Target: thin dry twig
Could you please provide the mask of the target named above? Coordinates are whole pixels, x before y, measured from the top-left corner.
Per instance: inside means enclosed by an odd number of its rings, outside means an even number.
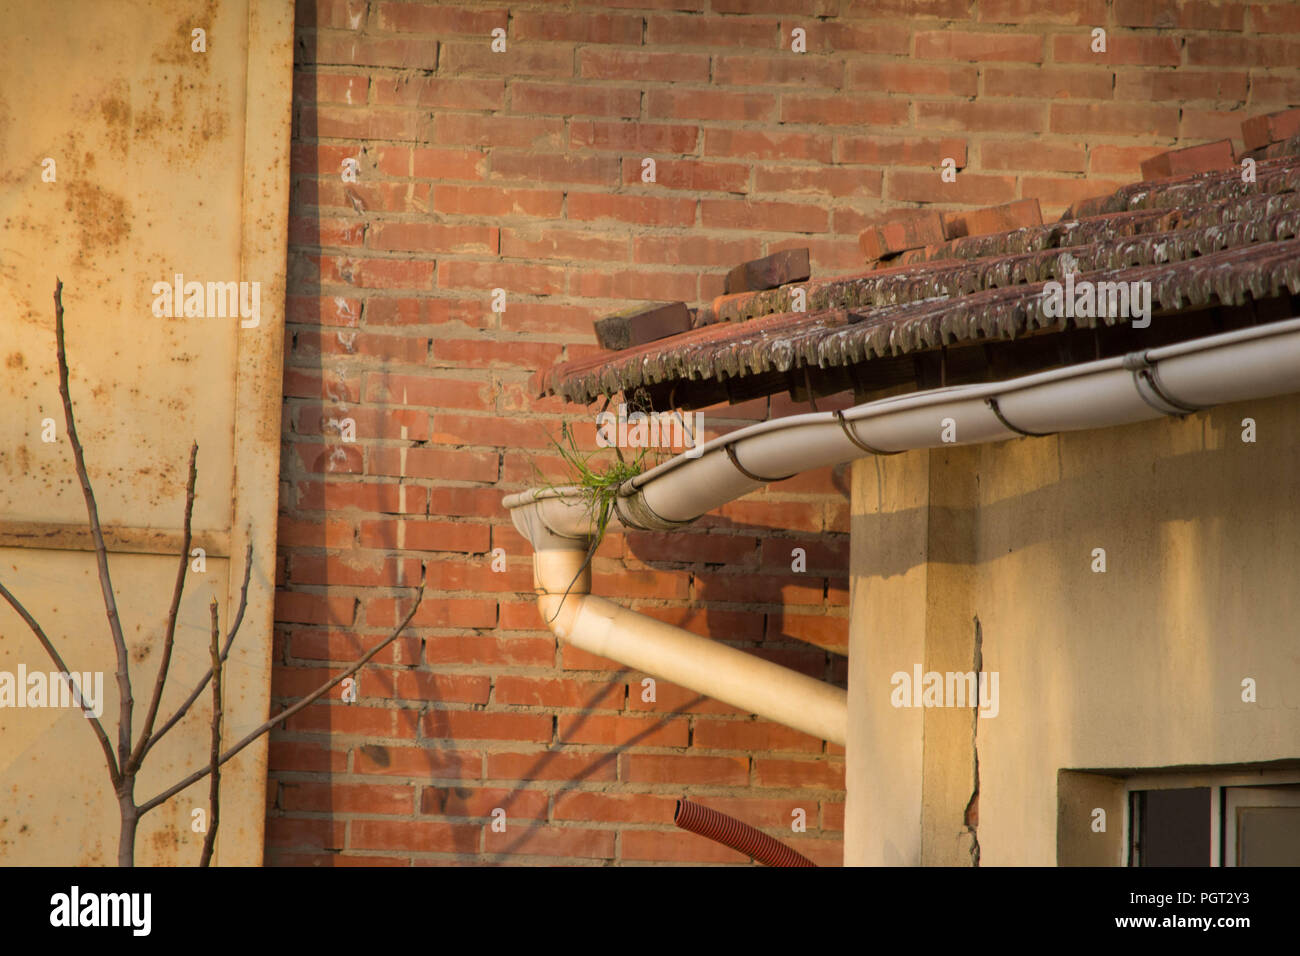
[[[130,776],[126,772],[131,756],[131,733],[133,702],[127,646],[122,629],[108,566],[107,551],[98,514],[96,501],[85,464],[84,451],[77,433],[70,392],[64,328],[64,308],[61,300],[62,282],[57,277],[54,297],[56,316],[56,350],[59,378],[59,390],[63,406],[67,431],[74,457],[75,469],[83,491],[98,567],[100,585],[117,659],[117,679],[120,701],[118,732],[118,766],[123,768],[123,778]]]
[[[187,698],[172,715],[152,736],[145,745],[140,757],[141,761],[151,748],[177,723],[182,719],[201,694],[213,676],[213,671],[210,667]],[[250,536],[245,555],[245,567],[237,613],[229,630],[220,657],[222,663],[227,660],[246,610],[252,560],[252,542]]]
[[[61,673],[68,674],[70,683],[83,702],[86,700],[71,671],[66,666],[59,653],[38,623],[17,598],[0,582],[0,594],[27,624]],[[92,729],[104,752],[115,790],[122,781],[122,776],[112,750],[112,745],[99,718],[91,714],[87,714]]]
[[[183,540],[178,570],[168,614],[162,654],[150,702],[138,740],[128,762],[128,768],[132,770],[138,769],[143,758],[146,746],[151,736],[167,678],[174,645],[174,640],[181,600],[190,559],[190,546],[192,542],[192,520],[197,474],[196,462],[198,447],[196,441],[191,446],[183,528]]]
[[[419,588],[411,609],[389,636],[365,654],[349,668],[261,725],[221,755],[219,763],[223,764],[232,758],[248,745],[280,723],[307,707],[345,679],[355,673],[379,652],[399,636],[413,618],[421,603],[425,591],[426,567],[422,561]],[[197,771],[138,807],[138,812],[142,815],[209,774],[212,768],[206,767]]]
[[[210,604],[211,627],[210,636],[210,654],[213,672],[212,683],[213,711],[211,721],[209,811],[208,829],[205,835],[199,866],[206,867],[210,865],[219,822],[220,753],[222,718],[223,714],[221,690],[222,664],[220,653],[220,634],[217,602],[214,597]]]

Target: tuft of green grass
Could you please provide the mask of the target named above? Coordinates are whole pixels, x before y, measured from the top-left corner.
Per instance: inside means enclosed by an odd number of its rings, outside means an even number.
[[[578,447],[575,435],[567,422],[561,422],[560,439],[548,434],[548,439],[565,464],[567,471],[566,479],[558,483],[546,479],[534,461],[532,465],[541,485],[550,490],[577,486],[588,500],[589,512],[594,530],[584,562],[564,593],[560,607],[581,574],[590,562],[604,538],[612,515],[618,490],[623,483],[659,463],[659,459],[672,456],[662,449],[636,448],[636,454],[626,458],[618,447],[585,453]],[[600,461],[606,451],[613,451],[613,457]]]

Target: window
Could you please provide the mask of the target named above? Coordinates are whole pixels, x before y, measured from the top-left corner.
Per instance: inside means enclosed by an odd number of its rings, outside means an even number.
[[[1262,774],[1142,775],[1129,779],[1128,858],[1129,866],[1300,866],[1300,781],[1294,774],[1264,783],[1252,783],[1266,776]]]

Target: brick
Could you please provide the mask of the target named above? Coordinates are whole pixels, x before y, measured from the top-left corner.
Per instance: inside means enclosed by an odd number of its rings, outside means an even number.
[[[757,757],[755,761],[755,774],[756,784],[761,787],[821,788],[844,790],[844,767],[842,762],[790,760]]]
[[[572,858],[613,859],[615,851],[615,833],[609,830],[568,827],[535,826],[531,827],[508,827],[504,833],[487,828],[484,833],[485,852],[518,854],[549,857]]]
[[[477,42],[445,42],[440,45],[438,66],[439,74],[481,73],[493,76],[514,75],[561,77],[573,75],[572,48],[559,45],[532,43],[528,44],[516,43],[505,53],[494,53],[487,37]]]
[[[357,849],[369,849],[474,854],[478,852],[482,827],[478,825],[458,825],[421,821],[364,819],[351,821],[350,846]]]
[[[838,93],[829,95],[787,94],[782,96],[780,116],[781,122],[787,124],[815,124],[819,126],[905,126],[909,120],[909,105],[906,100],[885,97],[853,96]]]
[[[642,82],[707,83],[710,76],[710,57],[705,54],[672,53],[622,49],[606,50],[594,47],[583,47],[578,52],[578,76],[587,79],[624,80],[632,78]]]
[[[639,861],[685,863],[745,863],[750,861],[747,856],[724,845],[696,834],[680,830],[665,831],[625,830],[621,832],[621,855],[624,860]]]
[[[558,716],[557,721],[557,739],[563,743],[592,744],[618,748],[639,747],[686,747],[690,736],[687,720],[671,720],[661,717],[621,716],[577,714]]]
[[[511,28],[515,37],[524,41],[559,41],[571,43],[596,43],[640,45],[642,36],[642,17],[638,15],[584,12],[580,17],[566,12],[553,13],[520,9],[511,15]]]
[[[863,231],[860,236],[860,247],[865,258],[878,259],[888,255],[944,241],[943,220],[937,212],[923,211],[892,219]]]
[[[879,137],[839,136],[836,140],[836,157],[838,162],[891,166],[925,166],[940,167],[944,158],[952,158],[959,169],[967,166],[967,148],[965,140],[955,138],[923,137],[909,137],[895,138]]]
[[[369,78],[365,76],[325,73],[305,73],[295,72],[293,79],[293,94],[295,102],[322,102],[352,105],[361,105],[367,103],[369,86]]]
[[[786,132],[767,132],[758,130],[710,128],[705,133],[705,154],[730,158],[744,157],[780,161],[805,160],[829,163],[831,158],[832,137],[822,134]]]
[[[1075,135],[1110,134],[1149,138],[1172,137],[1177,133],[1178,109],[1174,106],[1160,106],[1105,104],[1073,104],[1057,103],[1050,106],[1050,128],[1052,132]]]
[[[1164,152],[1141,162],[1141,173],[1143,181],[1224,169],[1231,166],[1236,162],[1231,140],[1226,140]]]
[[[598,823],[649,823],[672,824],[677,801],[675,797],[633,793],[586,792],[569,790],[556,795],[554,819]]]
[[[667,263],[697,266],[723,266],[744,258],[757,256],[762,251],[762,240],[757,237],[727,238],[715,238],[688,234],[681,236],[637,236],[633,238],[633,258],[640,263]]]
[[[499,473],[498,453],[494,452],[480,452],[418,447],[409,449],[373,448],[366,449],[366,474],[375,475],[467,481],[496,481]]]
[[[360,656],[388,637],[387,634],[358,635],[354,628],[337,629],[296,627],[292,629],[290,643],[291,655],[302,660],[317,661],[355,662]],[[373,665],[389,664],[409,667],[419,662],[420,642],[418,638],[400,637],[389,644],[372,658]],[[408,580],[418,580],[418,566]],[[296,560],[302,559],[303,555],[294,555]]]
[[[854,62],[849,64],[848,81],[849,88],[917,94],[962,97],[974,96],[978,91],[978,67],[933,63],[887,62]]]
[[[1213,3],[1206,0],[1115,0],[1114,9],[1115,22],[1121,27],[1194,30],[1240,31],[1244,28],[1245,5],[1232,3]]]
[[[826,614],[797,614],[786,612],[779,616],[769,616],[767,633],[764,639],[771,641],[794,639],[840,654],[848,654],[848,622],[846,618],[830,616]]]
[[[982,168],[991,171],[1020,170],[1044,170],[1081,173],[1086,170],[1087,149],[1082,143],[1059,143],[1052,141],[999,140],[987,141],[980,145],[980,159]]]
[[[983,209],[963,211],[952,215],[948,238],[955,238],[966,235],[975,236],[994,234],[1042,224],[1042,218],[1039,202],[1035,197]]]
[[[508,14],[505,9],[487,10],[470,10],[458,7],[432,7],[415,3],[380,2],[376,12],[376,22],[378,29],[390,32],[452,34],[488,37],[494,28],[507,26]]]
[[[345,821],[326,818],[302,819],[272,816],[267,819],[265,840],[268,846],[281,847],[314,847],[330,849],[338,849],[344,846]]]
[[[299,27],[335,28],[357,30],[364,26],[367,9],[367,0],[320,0],[313,2],[299,0],[295,5],[295,21]]]
[[[1243,140],[1247,149],[1261,148],[1275,142],[1283,141],[1300,132],[1300,107],[1249,118],[1242,122],[1241,127]]]
[[[917,101],[914,105],[917,126],[943,129],[1022,132],[1043,128],[1046,112],[1045,105],[1031,102],[931,101]]]
[[[389,222],[375,224],[370,231],[370,246],[376,250],[424,252],[432,254],[457,253],[495,254],[499,246],[499,230],[489,226],[449,224],[426,222]]]
[[[1181,111],[1178,135],[1180,141],[1209,141],[1222,139],[1231,140],[1239,136],[1241,120],[1240,110],[1207,110],[1184,105]]]
[[[1273,34],[1300,33],[1300,8],[1289,0],[1284,2],[1267,4],[1252,4],[1249,9],[1251,21],[1250,28],[1253,33],[1266,35]]]
[[[1183,63],[1179,39],[1172,36],[1141,36],[1125,35],[1112,30],[1107,35],[1105,52],[1093,52],[1090,31],[1058,35],[1051,39],[1052,57],[1056,63],[1090,64],[1103,67],[1128,66],[1179,66]],[[1213,38],[1214,43],[1220,42],[1219,38]]]
[[[394,737],[396,711],[387,707],[370,707],[357,704],[336,703],[332,700],[328,703],[317,702],[289,718],[285,725],[287,732],[322,733],[371,737]]]
[[[307,781],[285,781],[280,784],[282,808],[288,811],[300,811],[337,814],[352,813],[399,815],[409,814],[414,806],[414,788],[406,785],[319,783]]]
[[[694,749],[715,750],[737,750],[758,752],[787,751],[821,752],[822,742],[807,734],[767,721],[733,720],[713,720],[695,719],[692,745]]]
[[[555,218],[559,216],[563,205],[564,195],[558,190],[505,188],[498,186],[460,186],[439,184],[433,187],[433,201],[435,210],[442,214],[485,217],[528,216]]]
[[[686,159],[666,159],[656,163],[655,174],[655,185],[664,188],[690,190],[700,192],[719,192],[746,193],[751,170],[748,165],[736,163],[723,163]],[[623,161],[623,183],[636,186],[642,182],[642,159],[628,158]]]
[[[1140,162],[1164,151],[1160,146],[1121,146],[1095,145],[1090,149],[1089,162],[1089,173],[1113,176],[1130,176],[1136,178],[1140,173]]]
[[[430,521],[386,518],[362,521],[359,530],[359,545],[364,548],[474,553],[485,553],[489,546],[489,533],[487,525],[445,521]]]
[[[1114,94],[1115,75],[1111,71],[1092,68],[1073,69],[1047,66],[1034,68],[989,66],[984,69],[984,95],[989,96],[1001,96],[1025,99],[1036,98],[1059,99],[1111,99]],[[1171,76],[1174,74],[1153,74],[1143,73],[1133,75],[1150,76]]]
[[[527,753],[496,752],[487,754],[486,780],[548,780],[600,782],[612,781],[616,778],[618,754],[614,753],[580,753],[557,750],[541,750]]]
[[[497,807],[506,811],[508,823],[517,819],[545,821],[550,799],[548,792],[537,790],[493,788],[423,787],[420,796],[420,813],[448,817],[490,818]]]
[[[625,237],[613,236],[597,231],[555,228],[536,228],[530,229],[510,228],[502,230],[500,244],[502,257],[533,259],[558,259],[568,261],[628,261],[628,241]],[[511,304],[508,311],[518,307]]]
[[[720,90],[715,88],[693,89],[675,86],[665,89],[651,90],[646,92],[646,115],[653,118],[674,119],[694,119],[745,122],[759,122],[770,121],[775,117],[777,97],[772,93]]]
[[[294,623],[351,625],[355,618],[356,598],[295,592],[277,591],[275,597],[275,617],[278,621]]]
[[[621,682],[588,681],[503,675],[495,679],[494,700],[501,704],[555,708],[570,708],[587,710],[618,709],[622,706],[627,686]]]
[[[1181,69],[1173,71],[1119,71],[1116,75],[1115,97],[1123,102],[1176,100],[1181,101],[1210,100],[1233,104],[1246,99],[1248,88],[1248,73],[1213,70],[1196,71]]]
[[[338,64],[432,70],[439,66],[439,43],[432,38],[414,37],[383,38],[379,37],[361,37],[344,33],[317,32],[314,36],[314,48],[309,46],[305,53],[317,66]]]
[[[1075,0],[1067,4],[1044,4],[1037,0],[981,0],[978,6],[978,19],[983,22],[1012,24],[1049,23],[1066,25],[1089,26],[1106,24],[1106,0]]]
[[[701,224],[707,228],[736,229],[754,229],[766,231],[816,233],[825,232],[828,225],[828,214],[822,206],[775,201],[753,202],[749,200],[721,200],[701,199],[700,204]]]
[[[434,747],[388,746],[370,744],[356,748],[354,767],[356,773],[408,777],[427,782],[442,779],[478,779],[482,773],[483,755],[476,751],[452,751]]]
[[[801,282],[811,277],[809,251],[806,247],[786,250],[738,265],[727,274],[725,285],[725,294],[773,289],[790,282]]]
[[[440,144],[479,147],[504,147],[552,150],[562,148],[564,139],[564,120],[560,118],[481,115],[466,113],[438,113],[434,120],[434,135]]]
[[[476,379],[441,377],[384,372],[369,372],[365,378],[365,401],[409,405],[421,405],[448,408],[481,409],[492,402],[488,382]],[[372,449],[372,451],[396,451],[396,449]],[[430,451],[434,449],[413,449],[410,451]]]
[[[612,186],[618,181],[619,163],[614,157],[580,155],[571,153],[542,154],[535,151],[511,151],[496,148],[492,155],[492,175],[494,179],[514,179],[527,180],[531,183],[554,182]]]
[[[883,171],[851,167],[801,166],[765,166],[755,169],[755,184],[757,193],[805,193],[823,196],[866,198],[879,198],[883,183]]]
[[[514,112],[525,113],[557,114],[564,116],[594,116],[635,117],[640,114],[641,94],[639,90],[614,87],[590,86],[576,86],[566,83],[537,83],[518,81],[511,85],[511,105]]]
[[[696,201],[692,199],[683,199],[627,194],[612,194],[592,192],[570,192],[567,198],[567,217],[572,220],[588,221],[611,219],[641,224],[661,226],[687,226],[695,224]]]
[[[651,152],[681,154],[694,151],[700,128],[692,125],[587,120],[575,119],[569,122],[570,134],[569,147],[611,150],[639,149]]]
[[[677,784],[745,785],[749,780],[749,761],[743,757],[719,757],[687,755],[657,755],[632,752],[622,755],[621,759],[626,770],[622,779],[635,783],[659,783],[669,779]]]
[[[644,43],[649,47],[682,46],[736,46],[754,49],[778,49],[781,42],[780,23],[776,20],[756,17],[684,16],[647,16]]]
[[[1043,57],[1043,39],[1039,36],[1005,33],[976,33],[951,30],[918,32],[915,37],[915,57],[919,59],[931,59],[974,62],[1000,61],[1042,62]]]
[[[396,77],[376,76],[372,84],[374,105],[461,110],[500,110],[505,108],[505,81],[500,78],[421,76],[404,75]]]
[[[427,713],[422,722],[422,733],[429,738],[458,740],[465,739],[488,739],[506,741],[527,741],[546,742],[552,739],[552,720],[551,716],[519,713],[497,713],[468,711],[432,710]]]
[[[690,329],[690,317],[685,303],[680,301],[649,306],[636,306],[594,322],[595,333],[601,346],[606,349],[621,350],[684,332]]]

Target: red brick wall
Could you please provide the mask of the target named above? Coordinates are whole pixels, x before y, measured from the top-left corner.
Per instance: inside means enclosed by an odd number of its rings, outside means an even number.
[[[536,481],[530,458],[551,481],[563,474],[545,442],[563,417],[590,425],[593,410],[533,399],[526,384],[534,369],[593,352],[591,320],[639,299],[710,300],[730,265],[791,245],[810,246],[816,275],[860,269],[858,230],[890,208],[929,202],[948,208],[1039,196],[1046,215],[1137,177],[1139,161],[1168,147],[1239,135],[1240,118],[1300,102],[1300,5],[1133,0],[642,0],[504,5],[302,0],[298,6],[289,299],[274,697],[299,696],[384,637],[411,601],[421,558],[429,562],[430,590],[412,628],[361,674],[359,703],[315,704],[272,738],[267,849],[270,863],[359,863],[740,861],[738,855],[671,828],[672,799],[683,792],[768,830],[825,864],[841,859],[843,750],[660,683],[656,703],[641,703],[641,676],[555,643],[531,602],[530,549],[511,527],[499,499]],[[846,671],[847,498],[844,472],[802,476],[726,507],[684,534],[611,536],[595,560],[595,592],[840,684]],[[707,412],[711,428],[803,410],[781,397]],[[355,419],[357,442],[342,443],[330,419]],[[808,572],[790,572],[790,549],[808,548]],[[343,158],[359,159],[359,182],[341,181]],[[642,158],[656,158],[658,183],[640,182]],[[1107,30],[1107,53],[1090,52],[1091,28]],[[790,833],[792,808],[805,808],[808,833]],[[508,53],[490,51],[492,28],[506,28]],[[954,184],[939,180],[943,157],[962,168]],[[507,551],[508,572],[491,571],[491,548]],[[793,28],[807,31],[807,53],[790,51]],[[491,289],[506,290],[506,312],[491,311]],[[496,807],[508,812],[505,834],[489,827]]]

